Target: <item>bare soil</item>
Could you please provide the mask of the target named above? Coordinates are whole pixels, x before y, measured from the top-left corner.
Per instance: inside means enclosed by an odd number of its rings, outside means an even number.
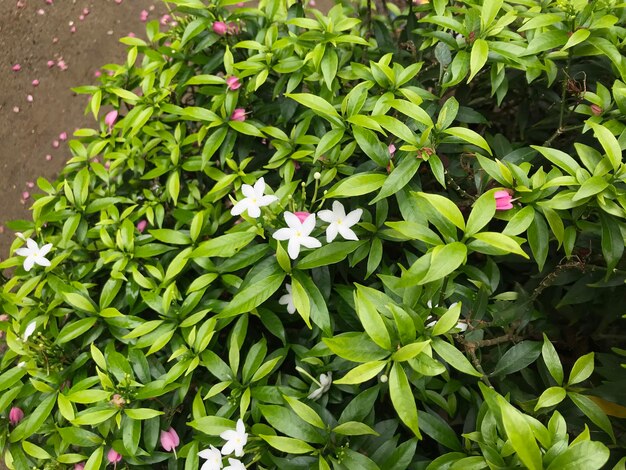
[[[38,191],[28,185],[41,176],[50,179],[54,178],[70,156],[66,141],[60,139],[61,133],[67,133],[69,139],[76,128],[96,125],[91,115],[85,115],[86,96],[73,94],[71,87],[96,83],[95,73],[103,64],[123,62],[125,56],[125,46],[117,40],[131,32],[145,37],[145,24],[139,19],[143,9],[149,12],[148,21],[160,18],[166,10],[161,0],[123,0],[119,3],[114,0],[53,0],[52,4],[45,0],[0,0],[0,108],[0,260],[7,258],[15,233],[6,227],[6,221],[31,218],[28,208],[33,202],[32,194]],[[16,63],[22,68],[18,71],[12,71]],[[38,86],[33,86],[33,80],[39,80]],[[50,68],[48,61],[54,61]],[[63,62],[68,68],[62,69]]]

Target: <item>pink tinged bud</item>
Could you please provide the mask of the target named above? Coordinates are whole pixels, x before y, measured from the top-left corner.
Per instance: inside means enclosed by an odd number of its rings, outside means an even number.
[[[82,463],[76,463],[74,467],[74,470],[84,470],[85,466],[85,464],[81,462]]]
[[[59,43],[57,42],[59,41],[58,37],[54,37],[52,40],[53,44]]]
[[[142,10],[140,14],[140,19],[142,22],[146,22],[149,15],[149,12],[146,10]]]
[[[48,154],[45,156],[45,160],[47,161],[51,161],[52,159],[52,155]]]
[[[12,66],[12,71],[17,72],[19,72],[21,70],[21,66],[20,64],[16,64]]]
[[[238,34],[240,31],[239,26],[237,23],[231,22],[228,25],[228,31],[227,29],[228,34]]]
[[[40,83],[38,79],[34,79],[32,82],[32,86],[37,87],[39,84]]]
[[[56,149],[57,148],[59,148],[60,144],[61,143],[57,140],[54,140],[52,143],[52,147]]]
[[[114,464],[121,461],[122,459],[122,455],[117,452],[113,449],[110,449],[107,454],[107,458],[110,463],[114,463]]]
[[[129,32],[128,35],[128,37],[135,38],[136,36],[136,34],[132,32]]]
[[[14,106],[13,108],[13,112],[15,113],[19,113],[20,112],[20,108],[18,106]]]
[[[138,222],[136,227],[139,232],[142,233],[146,229],[147,225],[147,221],[146,220],[142,220]]]
[[[79,14],[79,20],[82,21],[85,19],[85,16],[81,14],[80,16]]]
[[[85,16],[89,15],[90,11],[89,9],[85,7],[82,12],[84,16]]]
[[[41,9],[38,9],[37,12],[40,15],[45,15],[45,10]]]
[[[59,138],[62,142],[63,141],[67,140],[68,137],[67,132],[63,132],[59,134]]]
[[[240,88],[241,84],[239,80],[236,76],[231,76],[226,79],[227,86],[229,90],[236,90]]]
[[[115,3],[120,4],[122,3],[122,0],[115,0]]]
[[[23,8],[25,5],[25,4],[24,0],[18,0],[16,4],[16,7],[19,9]]]
[[[164,450],[170,452],[175,450],[175,448],[180,444],[179,437],[174,428],[171,428],[167,431],[161,431],[160,436],[160,443]]]
[[[305,223],[304,222],[311,214],[307,212],[303,211],[298,211],[300,212],[294,212],[294,215],[299,219],[301,223]]]
[[[53,0],[46,0],[46,4],[51,5],[53,4]]]
[[[225,35],[228,30],[228,26],[224,22],[220,21],[217,21],[213,23],[212,28],[215,33],[219,35]]]
[[[494,195],[496,202],[496,210],[507,210],[513,208],[512,202],[512,195],[507,191],[505,190],[495,191]]]
[[[396,148],[394,144],[393,143],[388,145],[388,150],[390,154],[392,158],[393,157],[396,151]]]
[[[75,26],[71,26],[70,31],[71,33],[75,33],[76,32],[76,28]]]
[[[245,109],[241,108],[236,108],[231,115],[230,119],[234,121],[238,121],[242,122],[246,120],[246,114]]]
[[[9,420],[11,424],[15,426],[16,425],[24,418],[24,412],[18,407],[12,407],[9,413]]]
[[[48,60],[47,63],[48,68],[50,68],[54,67],[55,63],[53,60]]]
[[[34,188],[35,184],[34,182],[30,181],[26,183],[26,186],[31,189]]]
[[[118,112],[116,110],[112,110],[114,111],[111,111],[105,115],[104,121],[109,131],[110,132],[114,125],[116,121],[118,116]]]
[[[25,200],[29,199],[30,197],[30,193],[27,191],[23,191],[22,194],[22,199]]]
[[[100,70],[97,70],[94,72],[94,76],[97,78],[101,76],[102,72]]]
[[[595,104],[592,104],[590,108],[591,108],[592,113],[596,116],[600,116],[601,115],[603,111],[601,107]]]
[[[29,102],[33,102],[34,99],[32,95],[30,94],[28,94],[26,98],[27,101]]]

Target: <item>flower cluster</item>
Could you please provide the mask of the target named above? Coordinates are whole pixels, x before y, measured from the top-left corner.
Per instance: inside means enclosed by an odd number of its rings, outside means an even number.
[[[202,465],[201,470],[219,470],[223,468],[223,455],[229,455],[234,453],[236,457],[242,457],[244,454],[244,446],[246,445],[248,435],[245,431],[245,426],[242,420],[238,419],[235,430],[228,430],[221,433],[220,437],[227,441],[222,447],[221,451],[212,445],[210,447],[199,452],[198,455],[207,461]],[[245,470],[245,466],[240,460],[232,458],[228,458],[229,465],[223,470]]]

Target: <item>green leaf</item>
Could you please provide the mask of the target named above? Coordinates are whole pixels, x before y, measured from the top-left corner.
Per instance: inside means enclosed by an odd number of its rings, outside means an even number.
[[[19,381],[26,373],[26,369],[23,367],[13,367],[4,372],[0,377],[0,391],[6,390],[11,387]]]
[[[357,125],[353,125],[352,129],[354,137],[358,145],[364,153],[381,167],[385,169],[389,161],[389,154],[387,146],[382,143],[374,132]]]
[[[471,52],[470,57],[470,74],[468,78],[468,83],[472,80],[477,73],[481,70],[487,61],[489,52],[489,47],[488,43],[483,39],[479,38],[474,41]],[[488,146],[485,150],[489,151]]]
[[[200,417],[188,423],[189,426],[210,436],[218,436],[225,431],[236,429],[236,423],[229,419],[217,416],[203,416],[205,417]]]
[[[329,311],[324,298],[322,294],[313,280],[307,273],[295,269],[292,273],[292,277],[298,280],[309,297],[311,309],[311,319],[324,333],[329,335],[332,334],[332,328]]]
[[[615,438],[610,420],[601,408],[587,396],[577,393],[569,391],[567,395],[574,403],[592,422],[609,435],[615,443]]]
[[[601,242],[602,252],[607,265],[607,274],[608,276],[620,261],[624,252],[624,242],[619,222],[615,218],[603,213],[600,213],[601,230]]]
[[[422,160],[411,154],[407,154],[399,164],[390,174],[385,180],[383,185],[378,195],[369,202],[373,204],[380,200],[390,196],[401,190],[403,188],[408,184],[417,172],[421,164]]]
[[[285,96],[294,100],[318,114],[328,119],[332,122],[338,125],[343,128],[343,121],[334,107],[329,102],[318,96],[312,94],[302,93],[286,93]]]
[[[449,343],[439,338],[433,338],[432,346],[436,353],[448,364],[452,367],[466,374],[477,377],[482,377],[482,374],[476,370],[462,352]]]
[[[340,379],[334,381],[335,384],[340,385],[350,385],[359,384],[371,379],[384,369],[387,364],[387,361],[371,361],[360,365],[352,369]]]
[[[241,249],[245,247],[255,238],[256,234],[252,232],[238,232],[223,235],[201,243],[189,256],[190,258],[213,257],[232,257]]]
[[[116,415],[120,410],[114,408],[112,409],[88,409],[78,415],[72,422],[73,425],[78,426],[86,425],[95,426],[104,422]]]
[[[433,336],[438,336],[446,333],[452,329],[457,325],[460,315],[462,306],[460,302],[457,302],[454,306],[450,307],[444,314],[436,323],[433,328],[432,333]]]
[[[343,179],[335,185],[324,195],[325,199],[334,198],[341,198],[358,196],[370,193],[377,190],[382,187],[387,177],[386,175],[378,173],[359,173]]]
[[[91,455],[87,461],[84,470],[97,470],[101,468],[101,465],[104,454],[104,447],[98,447]]]
[[[456,433],[445,420],[435,413],[420,411],[419,414],[419,425],[422,432],[441,444],[450,449],[457,451],[463,450]]]
[[[510,374],[526,368],[538,358],[541,352],[542,343],[535,341],[522,341],[512,347],[503,354],[496,365],[494,371],[489,375],[494,376],[501,376]]]
[[[260,435],[258,436],[268,443],[272,447],[282,452],[290,454],[307,454],[315,451],[315,448],[303,441],[298,439],[280,436]]]
[[[548,147],[546,147],[531,145],[531,147],[541,153],[544,157],[557,166],[565,171],[572,176],[576,176],[577,172],[581,167],[571,156],[559,150]]]
[[[528,242],[540,272],[542,271],[546,261],[549,249],[549,240],[550,234],[544,218],[538,211],[534,213],[534,219],[532,224],[527,229]]]
[[[542,348],[542,357],[547,368],[550,374],[555,381],[558,385],[562,385],[564,376],[563,370],[559,356],[556,350],[553,345],[548,338],[544,332],[543,336],[544,340]]]
[[[303,420],[308,423],[316,427],[321,429],[325,429],[325,425],[321,417],[309,406],[297,400],[296,398],[285,395],[283,397],[296,414]]]
[[[452,127],[444,130],[444,132],[485,150],[489,155],[492,155],[492,152],[487,142],[481,135],[470,129],[462,127]]]
[[[338,335],[332,338],[322,338],[322,340],[333,353],[342,358],[355,362],[367,362],[379,360],[386,358],[389,354],[389,352],[381,348],[375,343],[364,333],[351,332]]]
[[[492,25],[495,19],[503,4],[503,0],[484,0],[481,11],[481,30],[484,31],[488,30]]]
[[[594,354],[595,353],[591,352],[577,359],[571,370],[567,384],[569,386],[582,382],[590,377],[593,372],[594,368]]]
[[[148,408],[137,408],[135,409],[131,408],[127,408],[123,410],[127,416],[132,419],[137,420],[144,420],[156,417],[164,414],[164,412]]]
[[[383,349],[391,350],[391,341],[389,333],[383,320],[376,307],[363,292],[363,286],[356,284],[357,289],[355,292],[354,297],[357,315],[369,337],[379,346]]]
[[[400,363],[394,363],[389,378],[389,390],[390,396],[393,406],[402,422],[411,430],[418,439],[421,438],[418,422],[418,414],[412,390],[403,367]]]
[[[354,421],[348,421],[338,425],[332,429],[332,432],[343,435],[351,436],[366,435],[374,435],[378,436],[380,434],[374,430],[370,427],[363,423]]]
[[[426,226],[415,222],[405,221],[400,221],[396,222],[387,222],[384,224],[411,240],[419,240],[431,245],[441,245],[442,241],[436,233]]]
[[[590,36],[591,32],[587,29],[582,28],[576,30],[569,38],[567,42],[563,47],[562,50],[566,50],[567,49],[583,42]]]
[[[479,197],[474,204],[466,225],[465,236],[471,236],[479,231],[487,225],[492,220],[496,210],[496,203],[494,195],[497,190],[490,190]]]
[[[534,409],[536,411],[542,408],[554,406],[560,403],[565,399],[567,395],[565,390],[561,387],[550,387],[543,392],[539,398],[537,403]]]
[[[622,163],[622,153],[620,145],[617,139],[609,129],[602,125],[589,120],[587,123],[594,131],[595,137],[598,139],[611,163],[614,170],[617,171]]]
[[[594,441],[582,441],[571,446],[563,452],[557,455],[547,468],[547,470],[600,470],[608,460],[610,456],[610,452],[608,448],[600,442]]]
[[[529,257],[515,240],[508,236],[497,232],[481,232],[474,235],[473,238],[505,252],[518,254],[529,260]]]
[[[418,198],[422,198],[429,202],[432,207],[461,230],[465,230],[465,221],[463,216],[456,204],[446,197],[436,194],[417,192],[415,194]]]
[[[566,44],[569,38],[567,31],[556,29],[552,29],[535,35],[529,44],[527,49],[523,52],[522,56],[536,55],[541,52],[556,48],[559,48]]]
[[[94,314],[97,312],[96,308],[91,300],[80,294],[71,292],[69,293],[63,293],[64,300],[70,305],[75,308],[79,310]]]
[[[260,305],[268,299],[282,286],[286,273],[282,271],[268,276],[246,287],[238,292],[219,315],[220,318],[225,318],[248,312]]]
[[[310,329],[312,328],[310,322],[311,304],[309,298],[305,289],[300,283],[296,277],[292,277],[292,295],[293,301],[297,311],[309,328]]]
[[[454,242],[449,244],[436,246],[431,253],[430,266],[424,277],[419,280],[416,284],[421,285],[441,279],[453,272],[460,266],[465,263],[467,256],[467,246],[460,242]]]
[[[412,359],[422,352],[430,343],[430,341],[422,341],[408,344],[402,347],[392,354],[392,361],[401,362],[406,361]]]
[[[330,244],[326,244],[305,256],[298,262],[296,267],[301,270],[311,269],[332,264],[336,264],[344,260],[348,255],[367,242],[366,240],[359,240],[361,241],[334,242]]]
[[[541,470],[543,469],[541,452],[533,433],[532,429],[522,414],[505,400],[502,396],[497,396],[497,401],[501,412],[502,420],[507,436],[510,441],[513,448],[525,467],[531,470]]]
[[[55,340],[55,344],[63,344],[68,342],[80,336],[89,330],[94,326],[98,319],[94,317],[88,317],[66,324],[58,334]]]
[[[571,200],[576,201],[587,198],[602,192],[610,185],[603,176],[593,176],[585,180]]]

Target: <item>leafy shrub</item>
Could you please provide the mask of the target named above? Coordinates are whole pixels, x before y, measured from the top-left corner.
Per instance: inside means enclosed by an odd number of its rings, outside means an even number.
[[[226,8],[232,1],[175,0],[177,25],[162,33],[156,21],[147,25],[147,40],[127,37],[127,63],[108,65],[100,85],[77,88],[90,96],[89,111],[100,120],[100,129],[80,129],[70,143],[72,156],[56,183],[41,180],[31,222],[14,222],[13,229],[22,231],[2,269],[14,268],[1,293],[6,344],[0,379],[1,442],[9,468],[170,468],[270,468],[371,469],[624,468],[624,391],[622,305],[625,297],[626,169],[621,156],[626,143],[626,61],[620,50],[626,35],[624,7],[611,1],[443,0],[377,14],[364,6],[338,5],[326,15],[297,3],[267,0],[257,8]]]

